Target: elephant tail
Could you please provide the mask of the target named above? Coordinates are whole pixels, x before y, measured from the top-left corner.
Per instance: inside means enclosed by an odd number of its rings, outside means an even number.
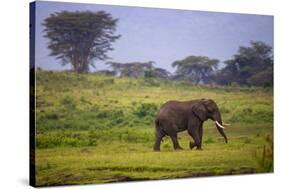
[[[155,126],[157,131],[162,133],[163,135],[167,135],[163,128],[161,127],[161,123],[159,119],[157,117],[155,120]],[[164,141],[162,137],[161,142],[163,142]]]
[[[160,122],[158,118],[156,118],[155,121],[155,127],[158,129],[160,129]]]
[[[161,125],[161,121],[157,118],[155,120],[155,126],[158,131],[163,132],[164,132],[164,131]]]

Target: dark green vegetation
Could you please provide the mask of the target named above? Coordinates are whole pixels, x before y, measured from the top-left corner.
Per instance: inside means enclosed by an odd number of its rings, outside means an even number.
[[[223,62],[227,65],[223,69],[219,71],[215,77],[216,83],[223,85],[227,85],[231,84],[253,86],[273,86],[273,51],[272,47],[265,44],[266,43],[256,41],[252,41],[250,47],[241,46],[238,51],[233,57],[233,58]]]
[[[271,88],[212,87],[188,85],[182,82],[157,80],[152,78],[118,78],[96,74],[79,74],[68,72],[37,71],[36,77],[36,185],[54,185],[113,182],[120,181],[177,178],[199,176],[269,172],[273,172],[273,150],[272,146],[273,128],[273,97]],[[204,126],[203,151],[189,150],[187,146],[190,139],[185,132],[180,133],[180,145],[186,149],[182,151],[173,151],[170,139],[166,137],[161,145],[161,152],[152,152],[154,140],[154,115],[161,104],[169,100],[190,100],[199,98],[210,98],[216,101],[221,111],[223,121],[232,124],[225,131],[230,141],[226,145],[211,121],[207,121]]]
[[[199,84],[200,81],[204,83],[210,83],[211,79],[212,76],[217,68],[219,61],[220,60],[215,59],[211,59],[207,57],[203,56],[189,56],[184,59],[179,61],[175,61],[172,65],[172,66],[177,68],[175,78],[187,80],[196,83],[194,84]]]
[[[254,86],[273,87],[273,54],[272,47],[262,42],[256,41],[251,41],[249,46],[240,46],[237,53],[230,59],[223,62],[224,67],[222,69],[218,69],[218,64],[220,61],[216,59],[211,59],[205,56],[189,56],[181,60],[175,61],[171,66],[178,68],[172,78],[179,80],[185,80],[196,84],[200,83],[204,83],[224,85]]]

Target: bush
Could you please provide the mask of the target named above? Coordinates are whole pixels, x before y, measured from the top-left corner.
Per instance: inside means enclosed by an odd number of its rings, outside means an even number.
[[[92,103],[89,101],[83,96],[80,98],[80,102],[83,104],[87,104],[91,105]]]
[[[97,146],[97,138],[99,137],[97,133],[97,131],[93,130],[91,130],[88,135],[88,141],[89,139],[88,145],[91,146]]]
[[[56,113],[53,112],[45,114],[45,117],[46,119],[57,120],[59,119],[59,115]]]
[[[110,113],[107,111],[101,111],[97,113],[96,117],[100,119],[102,119],[110,117]]]
[[[154,117],[157,110],[158,110],[158,106],[154,103],[144,103],[142,104],[135,109],[134,114],[136,115],[140,118],[147,117],[145,116]]]
[[[252,140],[251,139],[247,137],[244,141],[244,144],[248,144],[251,143]]]
[[[214,143],[215,142],[213,138],[209,138],[203,142],[207,143]]]
[[[65,108],[70,109],[75,109],[76,107],[76,106],[75,102],[73,98],[67,95],[67,96],[64,97],[60,102]]]
[[[113,119],[110,123],[112,124],[110,125],[114,125],[112,126],[120,124],[123,122],[123,118],[121,117],[120,117]]]
[[[122,110],[102,110],[98,112],[96,116],[97,118],[102,119],[107,118],[112,119],[121,118],[125,115],[124,114]]]

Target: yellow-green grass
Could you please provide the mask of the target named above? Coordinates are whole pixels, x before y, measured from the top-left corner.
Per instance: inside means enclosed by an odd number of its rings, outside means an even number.
[[[157,179],[182,178],[186,177],[263,172],[271,172],[273,168],[272,150],[273,124],[273,102],[272,89],[252,88],[194,86],[181,82],[164,81],[152,79],[117,78],[94,74],[82,75],[66,72],[57,72],[37,71],[36,76],[36,101],[37,105],[36,114],[36,186],[93,183],[101,183],[121,181]],[[179,134],[180,141],[183,151],[173,151],[170,139],[166,136],[161,144],[161,152],[153,152],[152,148],[154,140],[154,115],[161,104],[169,100],[190,100],[200,98],[210,98],[216,101],[221,111],[223,121],[232,124],[225,131],[229,139],[229,143],[225,144],[211,120],[204,123],[203,151],[188,150],[188,144],[191,139],[186,131]]]
[[[262,169],[256,159],[255,154],[261,152],[263,143],[263,138],[247,138],[250,142],[242,138],[233,138],[227,145],[219,141],[206,144],[203,151],[190,150],[186,149],[182,151],[173,151],[170,145],[165,141],[161,152],[152,152],[151,148],[147,145],[137,144],[117,143],[108,145],[101,145],[97,147],[66,148],[44,149],[38,149],[36,152],[36,180],[38,185],[53,185],[72,184],[95,183],[101,183],[121,181],[158,179],[179,178],[198,176],[206,176],[236,174],[266,172],[271,171]],[[186,145],[185,141],[181,140],[182,145]]]

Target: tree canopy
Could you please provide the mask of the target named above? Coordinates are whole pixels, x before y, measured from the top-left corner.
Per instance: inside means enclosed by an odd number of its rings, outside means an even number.
[[[262,42],[253,41],[250,43],[250,47],[245,47],[243,46],[239,47],[238,53],[233,56],[233,58],[224,62],[226,66],[219,72],[217,76],[217,80],[219,84],[230,84],[235,83],[240,85],[244,85],[269,86],[273,86],[273,56],[272,47]]]
[[[51,14],[48,18],[46,18],[42,24],[44,27],[45,37],[49,39],[48,47],[51,51],[50,55],[54,56],[62,61],[62,65],[70,64],[75,71],[79,73],[84,73],[89,71],[89,67],[94,65],[94,60],[105,60],[109,58],[106,53],[111,50],[113,50],[111,43],[118,39],[121,35],[114,35],[118,19],[114,19],[110,14],[103,11],[94,12],[88,11],[77,11],[75,12],[64,11]]]
[[[162,68],[159,68],[152,66],[156,63],[152,61],[147,61],[149,62],[131,62],[127,63],[111,62],[107,62],[107,63],[113,70],[117,76],[136,77],[151,77],[164,79],[168,79],[170,74],[168,71]]]
[[[176,61],[172,63],[172,67],[176,67],[176,70],[174,78],[188,80],[196,84],[200,83],[200,82],[204,83],[208,83],[209,82],[211,77],[214,73],[217,68],[219,61],[218,59],[210,59],[209,57],[203,56],[189,56],[185,58],[186,59]]]
[[[116,74],[116,75],[121,76],[133,77],[137,77],[144,76],[145,75],[145,71],[151,70],[152,69],[153,61],[143,62],[133,62],[127,63],[111,62],[112,61],[105,63],[109,65],[111,65],[110,66]]]
[[[152,69],[151,74],[152,77],[163,79],[169,79],[169,78],[171,74],[171,73],[166,70],[162,68],[161,68],[156,67]]]

